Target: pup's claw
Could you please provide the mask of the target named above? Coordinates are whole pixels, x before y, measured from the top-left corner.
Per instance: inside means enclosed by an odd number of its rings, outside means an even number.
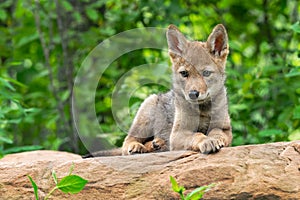
[[[128,155],[130,155],[136,153],[146,153],[147,151],[144,145],[140,143],[136,142],[133,143],[128,146]]]
[[[200,153],[206,154],[218,152],[223,146],[224,148],[224,142],[213,138],[206,138],[206,139],[199,143],[199,149]]]

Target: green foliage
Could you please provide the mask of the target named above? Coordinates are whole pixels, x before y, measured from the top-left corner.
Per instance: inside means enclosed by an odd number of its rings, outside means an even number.
[[[170,176],[170,181],[172,185],[172,190],[180,195],[180,198],[183,200],[197,200],[201,199],[205,192],[206,192],[211,188],[215,186],[215,184],[212,184],[204,186],[199,187],[195,189],[190,193],[185,196],[184,193],[185,189],[186,190],[183,186],[179,186],[177,182],[174,178],[175,177]]]
[[[174,177],[170,176],[170,181],[172,185],[172,189],[173,191],[178,193],[180,195],[181,199],[185,199],[183,192],[185,191],[185,188],[182,186],[178,186],[178,184],[176,180],[175,181]]]
[[[30,108],[26,108],[22,101],[20,94],[16,93],[16,89],[15,86],[25,88],[26,86],[19,82],[13,79],[4,76],[0,78],[0,105],[1,103],[0,112],[0,158],[6,154],[41,149],[44,148],[38,145],[21,146],[6,148],[4,148],[6,143],[10,145],[13,144],[13,139],[12,134],[14,130],[13,127],[19,124],[23,123],[27,120],[30,120],[35,113],[38,112],[38,109]]]
[[[85,186],[88,181],[77,175],[73,175],[71,174],[75,165],[72,164],[69,175],[68,175],[64,177],[58,182],[56,174],[54,170],[52,172],[52,176],[55,183],[55,187],[53,187],[51,191],[45,196],[44,200],[47,200],[51,195],[54,191],[58,189],[65,193],[69,193],[74,194],[79,193]],[[38,187],[31,177],[32,176],[28,176],[29,179],[33,187],[34,191],[35,199],[38,200]]]
[[[297,29],[299,22],[292,24],[283,22],[289,20],[288,16],[269,19],[262,22],[263,24],[255,28],[256,24],[251,26],[258,31],[261,26],[261,32],[249,33],[249,35],[253,34],[259,41],[249,41],[249,43],[242,44],[234,40],[232,41],[233,45],[231,45],[234,52],[231,55],[228,68],[228,81],[227,85],[229,89],[230,109],[232,116],[232,123],[234,134],[233,144],[236,145],[254,143],[260,143],[278,141],[284,141],[290,139],[289,135],[295,130],[299,129],[300,121],[295,117],[299,103],[299,86],[295,83],[299,81],[299,59],[297,56],[299,45],[297,41]],[[260,11],[262,16],[267,15],[267,17],[273,13],[266,13],[266,10],[258,10],[256,12]],[[235,51],[247,58],[252,58],[244,61],[241,56],[236,54]],[[274,33],[274,29],[269,29],[273,24],[278,33]],[[292,5],[284,4],[282,6],[287,9]],[[252,46],[256,48],[251,50]],[[264,33],[267,35],[260,35]]]
[[[300,22],[299,21],[297,22],[291,26],[291,29],[295,32],[300,33]]]
[[[35,199],[38,200],[38,187],[34,181],[31,176],[28,175],[28,177],[33,187],[34,191]]]
[[[67,193],[75,194],[81,191],[84,187],[87,182],[87,181],[79,176],[75,175],[70,175],[65,177],[57,184],[57,188],[61,190],[62,192]]]
[[[214,25],[222,23],[227,27],[230,44],[230,53],[227,64],[227,86],[234,138],[233,145],[237,145],[291,140],[300,138],[300,87],[299,32],[299,4],[298,0],[250,1],[224,0],[216,1],[175,1],[105,0],[101,1],[79,0],[75,2],[66,0],[42,1],[4,0],[0,4],[0,157],[8,153],[37,149],[60,149],[84,154],[85,150],[77,135],[71,111],[72,103],[71,99],[73,80],[82,62],[91,50],[103,40],[123,31],[139,27],[166,27],[171,23],[177,25],[190,39],[205,40]],[[97,90],[95,107],[100,125],[105,134],[99,133],[99,137],[106,143],[119,146],[126,133],[119,129],[114,120],[111,110],[112,94],[115,86],[122,75],[137,66],[153,63],[167,66],[153,71],[159,74],[166,74],[157,81],[166,86],[171,82],[170,62],[166,52],[150,49],[144,49],[131,52],[122,56],[109,66],[99,81]],[[128,128],[139,105],[148,94],[161,92],[169,89],[160,85],[150,84],[141,87],[133,93],[129,103],[131,114],[123,117],[124,127]],[[133,74],[124,81],[122,88],[124,92],[140,79],[139,74]],[[156,74],[144,73],[145,78],[155,79]],[[83,122],[88,130],[89,122]]]

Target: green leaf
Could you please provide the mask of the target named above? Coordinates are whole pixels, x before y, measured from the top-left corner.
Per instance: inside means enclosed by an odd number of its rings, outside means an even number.
[[[291,133],[290,134],[288,138],[288,139],[292,141],[296,140],[300,140],[300,129],[297,129],[295,130]]]
[[[28,177],[32,185],[34,190],[35,200],[36,200],[40,199],[38,197],[38,188],[36,184],[31,177],[31,176],[28,175],[27,177]]]
[[[44,147],[37,145],[32,145],[30,146],[26,146],[14,147],[6,149],[4,151],[5,154],[17,153],[22,152],[29,151],[40,150],[44,148]]]
[[[52,176],[56,185],[58,184],[58,182],[55,170],[52,170]]]
[[[29,109],[24,109],[24,111],[26,114],[31,113],[37,113],[41,111],[41,109],[37,108],[27,108]]]
[[[238,110],[236,111],[244,110],[248,109],[248,106],[245,104],[234,104],[229,108],[235,111]]]
[[[32,61],[31,60],[27,58],[27,59],[24,60],[23,64],[25,68],[30,68],[32,65]]]
[[[12,78],[8,77],[2,77],[2,79],[3,79],[8,82],[8,81],[23,88],[27,88],[28,87],[24,84]]]
[[[91,21],[96,21],[98,18],[98,13],[95,9],[89,8],[87,8],[86,11],[86,13],[89,19],[93,20]]]
[[[0,78],[0,87],[2,85],[8,88],[13,91],[15,91],[15,89],[8,81],[3,78]]]
[[[258,133],[259,136],[262,137],[269,137],[274,135],[278,135],[282,134],[282,130],[274,129],[265,129],[267,130],[263,130]]]
[[[13,139],[12,141],[11,139],[6,137],[0,136],[0,142],[3,142],[8,144],[12,144],[13,143]]]
[[[183,186],[178,186],[178,184],[175,179],[171,176],[170,177],[170,183],[171,181],[173,191],[179,193],[180,196],[182,200],[186,199],[184,197],[183,191],[184,193],[185,189]]]
[[[85,186],[88,181],[79,176],[75,175],[70,175],[65,177],[57,184],[58,190],[59,188],[62,192],[67,193],[75,194],[81,191]]]
[[[66,101],[70,96],[70,91],[66,90],[68,91],[64,91],[61,95],[61,99],[62,101]]]
[[[291,26],[291,28],[292,30],[297,33],[300,33],[300,22],[299,21],[295,23]]]
[[[9,62],[9,65],[13,66],[17,66],[22,64],[24,62],[18,61],[12,61],[14,62]]]
[[[293,119],[300,119],[300,106],[296,106],[293,113]]]
[[[204,193],[204,191],[202,190],[200,191],[198,191],[194,192],[194,191],[186,196],[185,200],[197,200],[201,199]],[[200,187],[199,189],[201,189]]]
[[[179,187],[177,181],[173,178],[175,177],[170,176],[170,181],[172,185],[172,190],[175,192],[179,192]]]
[[[299,76],[300,74],[300,67],[296,67],[298,68],[293,68],[290,72],[285,75],[285,77],[290,77]]]
[[[61,1],[63,8],[67,11],[72,11],[73,9],[73,8],[72,4],[67,1],[63,0],[65,1]]]
[[[38,33],[35,33],[31,34],[27,34],[23,36],[25,37],[23,37],[17,42],[16,42],[15,46],[16,48],[20,48],[20,47],[28,45],[30,42],[34,42],[33,41],[38,39],[39,37]]]
[[[7,19],[7,13],[4,11],[6,10],[0,9],[0,20],[3,21]]]
[[[186,200],[197,200],[201,198],[202,198],[203,194],[207,191],[212,187],[216,185],[214,183],[212,184],[200,187],[197,188],[190,193],[186,196]]]

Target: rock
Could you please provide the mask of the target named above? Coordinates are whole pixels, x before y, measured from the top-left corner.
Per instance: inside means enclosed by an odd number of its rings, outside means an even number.
[[[169,176],[171,175],[190,192],[197,187],[213,183],[218,184],[204,195],[204,199],[300,199],[300,141],[277,143],[224,148],[216,154],[205,155],[193,152],[183,151],[156,153],[127,156],[107,157],[84,159],[77,155],[63,152],[49,151],[35,151],[9,155],[0,160],[0,199],[34,199],[33,189],[27,177],[28,174],[35,180],[39,188],[39,197],[44,197],[54,185],[50,172],[54,169],[59,179],[67,175],[73,162],[75,166],[73,173],[89,180],[84,190],[77,194],[65,194],[60,191],[55,191],[51,199],[152,199],[179,199],[178,195],[172,191]]]

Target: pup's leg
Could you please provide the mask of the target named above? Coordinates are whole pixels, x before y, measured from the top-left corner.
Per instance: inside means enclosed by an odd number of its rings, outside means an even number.
[[[125,139],[123,143],[122,151],[122,155],[128,155],[136,153],[144,153],[148,152],[148,150],[143,144],[145,139],[141,138],[139,138],[128,135]]]
[[[192,150],[199,151],[204,154],[213,153],[219,151],[222,147],[226,147],[230,145],[231,144],[232,136],[231,131],[230,129],[224,130],[218,128],[214,128],[209,132],[208,136],[203,135],[205,134],[199,133],[195,133],[193,137],[191,148]]]
[[[153,130],[158,127],[154,127],[155,122],[157,114],[155,113],[159,112],[157,108],[158,100],[158,96],[156,95],[151,95],[143,102],[137,113],[130,129],[127,136],[124,141],[122,149],[122,154],[124,155],[128,155],[136,153],[145,153],[150,151],[146,148],[144,144],[151,138],[153,138],[154,134]]]

